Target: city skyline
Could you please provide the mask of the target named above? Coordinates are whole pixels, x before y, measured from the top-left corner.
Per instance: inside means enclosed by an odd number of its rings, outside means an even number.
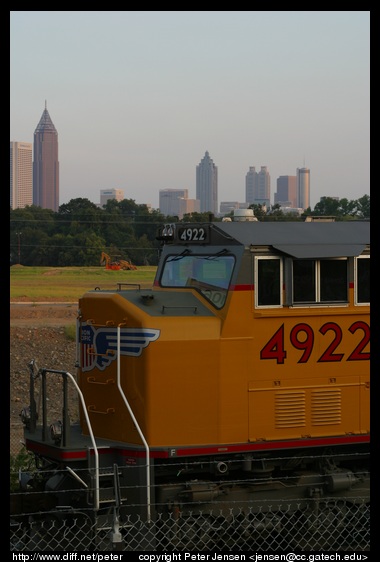
[[[165,189],[188,189],[189,198],[196,198],[196,167],[207,150],[218,169],[218,209],[222,201],[245,200],[245,177],[250,167],[267,167],[271,177],[271,201],[273,205],[277,177],[295,175],[297,168],[311,169],[310,205],[312,209],[323,196],[354,199],[370,194],[369,167],[369,46],[370,12],[20,12],[10,13],[11,65],[10,141],[33,143],[33,133],[46,101],[51,118],[59,134],[60,205],[80,196],[98,203],[100,189],[123,189],[125,198],[159,207],[159,191]]]

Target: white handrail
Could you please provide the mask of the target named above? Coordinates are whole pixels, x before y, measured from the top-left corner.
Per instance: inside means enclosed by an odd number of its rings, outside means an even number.
[[[147,520],[149,524],[151,521],[151,514],[150,491],[150,460],[149,447],[140,427],[128,402],[120,383],[120,325],[118,325],[117,330],[117,384],[122,397],[126,405],[134,423],[143,442],[146,452],[146,468],[147,490]]]
[[[78,392],[81,401],[89,432],[92,443],[94,449],[95,461],[95,509],[98,510],[99,508],[99,458],[98,451],[92,429],[89,417],[87,411],[86,406],[83,395],[76,381],[72,375],[68,372],[64,373],[69,376]]]

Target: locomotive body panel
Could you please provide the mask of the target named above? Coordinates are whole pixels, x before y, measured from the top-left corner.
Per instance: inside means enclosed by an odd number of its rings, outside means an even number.
[[[103,438],[141,445],[141,440],[129,414],[118,386],[118,368],[120,385],[148,442],[153,447],[185,444],[180,440],[186,434],[186,444],[216,442],[217,409],[215,389],[217,385],[216,376],[219,367],[215,361],[219,355],[220,320],[203,309],[204,316],[193,310],[201,308],[198,299],[191,299],[184,316],[161,315],[152,317],[153,304],[143,310],[129,301],[127,295],[122,298],[111,293],[98,292],[85,294],[80,302],[81,318],[80,332],[86,334],[89,329],[95,332],[82,347],[80,387],[87,398],[89,415],[94,432]],[[117,360],[117,326],[110,326],[109,310],[113,310],[114,318],[120,319],[120,367]],[[93,306],[92,297],[95,297],[97,314],[96,327],[87,325],[86,311]],[[167,293],[162,292],[156,299],[158,308],[176,306],[172,298],[167,299]],[[85,433],[89,432],[81,413]],[[120,309],[115,315],[115,299]],[[209,376],[204,376],[205,366],[209,371]],[[200,370],[199,357],[204,357]],[[88,357],[97,359],[91,361]]]

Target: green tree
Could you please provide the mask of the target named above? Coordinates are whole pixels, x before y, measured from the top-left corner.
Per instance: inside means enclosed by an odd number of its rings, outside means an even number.
[[[194,213],[190,213],[184,214],[183,218],[178,222],[193,222],[197,223],[212,222],[217,222],[221,220],[220,218],[216,218],[212,213],[208,212],[199,213],[197,212],[192,212]]]
[[[339,204],[339,200],[331,197],[322,197],[318,203],[314,207],[313,215],[318,216],[338,216]]]
[[[270,213],[268,213],[267,218],[268,221],[296,221],[300,219],[297,215],[289,213],[284,213],[284,212],[279,204],[275,204],[271,209]]]
[[[10,239],[11,245],[10,249],[11,257],[11,264],[16,263],[20,260],[21,265],[44,265],[44,263],[35,264],[35,258],[39,263],[42,258],[42,252],[38,252],[38,245],[45,240],[48,241],[55,231],[55,213],[49,209],[44,209],[33,205],[28,206],[23,209],[10,210]]]
[[[146,263],[157,264],[159,245],[156,236],[159,225],[166,222],[218,222],[222,217],[215,217],[210,213],[188,213],[179,221],[178,217],[162,215],[159,210],[151,210],[145,205],[138,205],[133,199],[126,199],[120,202],[110,199],[102,209],[87,199],[77,198],[59,207],[58,213],[32,205],[24,208],[10,210],[10,252],[11,264],[20,263],[27,266],[37,266],[98,265],[102,251],[124,259],[129,259],[138,266]],[[259,220],[304,220],[307,215],[335,216],[337,220],[361,220],[370,218],[370,195],[365,195],[357,200],[339,199],[325,197],[315,206],[314,210],[306,209],[301,218],[284,214],[279,205],[274,205],[269,213],[262,205],[250,205]]]
[[[69,233],[73,236],[81,232],[94,231],[98,234],[101,234],[102,230],[102,224],[103,214],[99,207],[87,199],[85,198],[79,198],[73,199],[68,203],[60,206],[57,215],[57,222],[61,227],[61,232]]]
[[[351,201],[346,198],[343,198],[339,200],[339,205],[337,211],[337,216],[342,217],[355,217],[357,214],[357,203],[355,200],[351,200]]]
[[[369,219],[370,217],[370,196],[366,194],[360,198],[356,201],[357,205],[357,216],[364,219]]]
[[[263,221],[267,215],[267,211],[266,206],[259,204],[251,203],[248,208],[253,210],[255,216],[259,221]]]

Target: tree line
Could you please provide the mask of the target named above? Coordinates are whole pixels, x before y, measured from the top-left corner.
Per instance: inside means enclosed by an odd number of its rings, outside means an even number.
[[[220,222],[223,217],[215,217],[209,213],[195,213],[187,214],[180,220],[175,216],[165,216],[158,210],[150,209],[146,204],[137,204],[133,199],[125,199],[119,202],[115,200],[108,200],[106,205],[101,208],[85,198],[78,198],[60,206],[58,212],[32,205],[21,209],[10,209],[10,264],[14,265],[59,267],[72,266],[98,266],[103,251],[115,259],[129,260],[136,265],[157,265],[159,256],[160,243],[156,240],[157,231],[160,225],[169,222]],[[312,211],[309,207],[300,217],[284,213],[278,204],[267,210],[264,206],[253,204],[249,206],[260,221],[289,220],[305,221],[306,216],[334,216],[336,220],[367,220],[370,216],[370,197],[366,195],[357,200],[337,199],[324,196]],[[233,211],[225,216],[233,216]]]

